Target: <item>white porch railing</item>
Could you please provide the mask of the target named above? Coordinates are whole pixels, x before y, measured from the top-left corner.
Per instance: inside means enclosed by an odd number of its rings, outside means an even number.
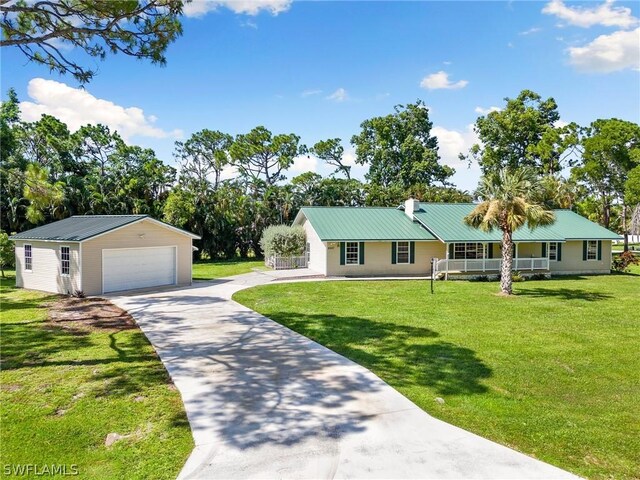
[[[299,268],[303,268],[307,267],[307,255],[302,256],[286,257],[278,257],[274,256],[265,258],[265,265],[276,270],[292,269]]]
[[[463,273],[472,272],[493,272],[500,271],[502,260],[498,259],[436,259],[435,266],[435,273],[442,273],[459,272]],[[512,269],[516,271],[524,271],[549,270],[549,259],[545,257],[532,257],[530,258],[514,258],[513,261]]]

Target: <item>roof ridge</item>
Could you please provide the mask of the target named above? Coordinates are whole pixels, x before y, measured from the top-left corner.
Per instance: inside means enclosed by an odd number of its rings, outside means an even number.
[[[366,209],[370,210],[377,209],[393,210],[397,210],[398,207],[393,207],[371,206],[304,206],[300,209],[307,209],[311,208],[316,209],[345,209],[362,210]]]
[[[87,215],[73,215],[66,218],[98,218],[119,217],[149,217],[149,215],[147,214],[126,214],[106,215],[91,214]]]

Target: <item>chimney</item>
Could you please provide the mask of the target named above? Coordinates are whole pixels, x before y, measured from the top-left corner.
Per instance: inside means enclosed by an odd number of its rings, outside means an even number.
[[[404,210],[406,215],[413,220],[413,213],[419,210],[420,208],[420,203],[419,201],[412,198],[408,198],[410,199],[406,200],[404,206],[405,206]]]

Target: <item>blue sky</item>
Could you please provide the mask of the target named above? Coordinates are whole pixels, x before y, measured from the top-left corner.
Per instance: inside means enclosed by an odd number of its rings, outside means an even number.
[[[173,143],[204,127],[237,134],[262,124],[275,133],[297,133],[307,145],[328,137],[342,137],[350,159],[354,156],[347,143],[364,119],[392,112],[394,105],[422,99],[429,105],[443,160],[459,170],[453,180],[462,188],[470,190],[477,184],[478,170],[455,161],[458,151],[466,151],[475,139],[470,127],[482,110],[504,106],[503,97],[514,97],[524,88],[555,98],[563,121],[587,124],[597,118],[615,117],[640,122],[640,11],[638,2],[435,2],[292,2],[285,0],[263,0],[259,2],[194,2],[183,21],[184,35],[167,50],[168,66],[161,68],[120,55],[95,63],[100,73],[82,90],[72,78],[51,74],[44,68],[26,62],[16,49],[2,49],[2,93],[14,86],[22,102],[23,117],[33,121],[46,112],[60,117],[73,128],[85,123],[103,122],[122,132],[129,142],[154,148],[161,159],[172,164]],[[290,176],[310,168],[326,175],[330,170],[313,159],[302,158]]]

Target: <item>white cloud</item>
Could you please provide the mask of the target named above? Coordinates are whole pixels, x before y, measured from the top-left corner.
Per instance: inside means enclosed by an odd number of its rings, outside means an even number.
[[[256,30],[258,29],[258,27],[257,23],[251,20],[246,20],[248,21],[242,22],[241,21],[240,26],[246,28],[250,28]]]
[[[621,30],[608,35],[601,35],[586,45],[579,47],[570,47],[568,50],[571,64],[579,70],[586,72],[605,73],[623,70],[629,68],[636,69],[640,68],[640,28],[630,31]]]
[[[342,158],[342,160],[345,165],[352,166],[356,165],[356,153],[354,148],[352,147],[348,147],[348,148],[344,150]]]
[[[180,138],[182,134],[181,130],[166,131],[153,125],[157,119],[154,115],[146,115],[142,109],[137,107],[123,107],[107,100],[97,98],[85,90],[78,88],[73,88],[63,83],[34,77],[28,84],[28,95],[34,101],[22,101],[20,105],[23,121],[38,121],[43,114],[51,115],[66,123],[70,130],[75,131],[85,124],[103,124],[116,131],[126,140],[134,136],[158,138],[165,138],[169,137]]]
[[[267,11],[273,15],[277,15],[288,10],[293,0],[194,0],[184,5],[183,11],[185,16],[190,17],[201,17],[221,7],[225,7],[238,14],[243,14],[255,16],[262,11]]]
[[[239,174],[237,167],[233,166],[228,166],[224,167],[221,173],[220,178],[222,180],[231,180],[236,178]],[[214,180],[213,178],[209,180]]]
[[[451,179],[460,189],[472,191],[476,188],[480,174],[480,169],[477,163],[473,162],[470,167],[466,161],[461,161],[458,157],[460,153],[467,154],[472,145],[480,141],[473,129],[473,124],[469,124],[463,131],[451,130],[438,126],[434,126],[431,133],[438,138],[439,152],[441,159],[443,163],[456,169],[456,172]]]
[[[438,89],[459,89],[464,88],[468,84],[468,80],[461,80],[457,82],[453,83],[449,80],[449,74],[443,71],[439,71],[439,72],[431,74],[422,79],[420,86],[423,88],[431,90]]]
[[[553,126],[557,128],[562,128],[570,124],[567,122],[561,119],[560,119],[555,122],[554,122]]]
[[[451,130],[438,126],[434,126],[431,133],[438,138],[439,153],[443,163],[453,167],[458,167],[462,165],[466,166],[466,162],[461,162],[458,157],[460,153],[466,154],[472,145],[479,141],[477,136],[473,129],[473,124],[469,124],[464,131]]]
[[[537,27],[533,27],[529,29],[524,31],[519,32],[519,35],[524,36],[529,35],[540,32],[541,30],[541,28]]]
[[[311,90],[306,90],[301,93],[300,96],[304,98],[308,97],[309,96],[313,96],[318,95],[322,93],[322,90],[318,89],[309,89]]]
[[[303,173],[309,171],[316,172],[317,170],[319,160],[316,156],[312,155],[300,155],[295,158],[290,170],[296,172]]]
[[[473,110],[477,113],[482,115],[486,115],[492,112],[502,111],[501,110],[501,108],[495,106],[491,106],[487,108],[483,108],[479,106],[478,106]]]
[[[511,42],[508,42],[507,45],[509,48],[514,48],[515,45]]]
[[[348,95],[347,91],[343,88],[338,88],[337,90],[330,95],[326,97],[326,99],[331,100],[338,102],[342,102],[348,99]]]
[[[570,7],[564,4],[563,0],[552,0],[542,9],[542,13],[550,15],[554,15],[572,25],[587,28],[597,25],[613,27],[613,26],[625,29],[635,27],[639,22],[638,18],[633,16],[630,8],[624,7],[613,7],[614,0],[607,0],[602,4],[591,8],[581,7]]]

